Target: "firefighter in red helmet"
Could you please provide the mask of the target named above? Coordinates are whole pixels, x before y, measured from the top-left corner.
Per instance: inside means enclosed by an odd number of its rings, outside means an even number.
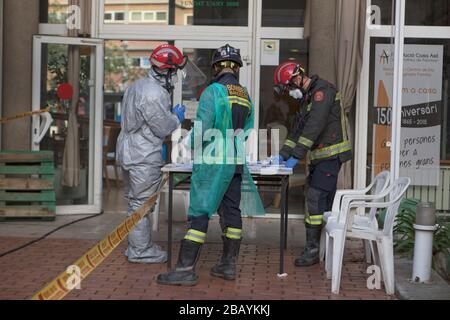
[[[306,246],[300,257],[295,260],[295,266],[302,267],[313,265],[319,262],[320,237],[324,212],[331,210],[333,200],[336,192],[338,176],[342,164],[352,159],[352,150],[347,131],[347,120],[345,112],[342,108],[340,94],[336,88],[331,84],[317,76],[308,77],[303,67],[295,62],[287,62],[280,65],[275,71],[275,95],[290,99],[295,99],[299,105],[299,110],[292,129],[280,152],[280,161],[286,161],[286,166],[293,168],[309,153],[310,164],[308,181],[306,222]]]
[[[177,71],[183,69],[187,62],[187,58],[174,46],[166,44],[155,49],[150,58],[151,68],[147,77],[137,80],[127,89],[123,100],[122,113],[122,130],[117,142],[117,159],[122,168],[126,187],[125,196],[128,201],[128,215],[133,214],[158,188],[162,179],[161,169],[164,164],[162,156],[162,148],[165,138],[178,128],[184,120],[185,107],[177,106],[172,110],[171,95],[176,81]],[[148,215],[133,229],[128,238],[129,245],[125,253],[131,263],[165,263],[168,255],[157,245],[152,241],[149,216]]]

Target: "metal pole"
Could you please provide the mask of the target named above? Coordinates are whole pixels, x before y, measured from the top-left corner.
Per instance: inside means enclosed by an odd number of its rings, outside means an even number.
[[[285,232],[285,224],[286,200],[286,176],[282,176],[281,179],[281,206],[280,214],[281,212],[280,227],[280,270],[278,276],[279,278],[283,278],[287,276],[284,271],[284,264]]]
[[[448,119],[447,121],[448,113],[448,99],[449,81],[447,78],[444,83],[444,90],[443,111],[443,120],[442,118],[444,132],[443,130],[442,135],[442,150],[441,159],[446,159],[447,157],[447,135],[445,130],[447,129]],[[450,72],[447,73],[450,75]]]
[[[392,122],[392,135],[391,158],[391,178],[395,181],[400,175],[400,160],[401,138],[402,97],[403,91],[403,74],[404,38],[405,16],[405,0],[396,0],[396,11],[395,34],[395,47],[394,68],[393,91]]]
[[[170,173],[169,175],[168,206],[168,253],[167,251],[168,257],[168,270],[170,271],[172,268],[172,227],[173,219],[172,221],[173,211],[173,173]]]
[[[285,225],[284,230],[285,234],[284,245],[284,249],[287,250],[288,231],[288,224],[289,216],[288,218],[289,212],[289,177],[287,177],[285,178],[286,182],[285,193],[286,193],[285,200]]]
[[[437,228],[436,223],[436,216],[435,214],[436,210],[434,204],[430,203],[422,203],[417,206],[416,220],[414,225],[415,233],[415,239],[414,252],[412,281],[416,283],[428,283],[431,278],[431,273],[433,250],[433,236]]]

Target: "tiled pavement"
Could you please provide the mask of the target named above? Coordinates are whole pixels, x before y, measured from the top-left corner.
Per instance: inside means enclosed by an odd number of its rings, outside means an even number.
[[[117,299],[148,300],[270,300],[372,299],[395,299],[386,295],[383,290],[371,291],[366,288],[367,275],[365,271],[367,267],[363,260],[363,255],[358,243],[350,243],[351,249],[347,250],[343,273],[341,294],[337,296],[331,294],[329,281],[324,274],[323,266],[315,266],[304,269],[295,268],[292,262],[300,248],[290,248],[286,254],[286,272],[290,275],[285,279],[281,280],[277,278],[279,262],[279,251],[276,247],[265,244],[246,244],[242,246],[239,264],[239,278],[234,282],[228,282],[209,276],[209,269],[215,264],[219,257],[221,246],[218,242],[205,245],[197,269],[200,279],[199,284],[194,287],[168,287],[158,285],[155,280],[157,274],[166,271],[166,265],[143,265],[129,264],[123,255],[126,246],[123,242],[118,249],[114,251],[110,257],[81,284],[82,288],[71,293],[66,299],[87,300]],[[70,239],[58,239],[50,238],[16,253],[0,259],[0,300],[9,299],[28,299],[35,293],[58,275],[96,243],[96,240]],[[0,252],[14,248],[30,240],[29,238],[0,237]],[[178,251],[178,247],[174,247],[174,257]]]

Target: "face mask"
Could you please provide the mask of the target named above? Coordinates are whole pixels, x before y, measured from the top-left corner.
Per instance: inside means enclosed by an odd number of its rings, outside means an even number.
[[[151,69],[151,74],[160,84],[163,88],[164,87],[171,95],[174,89],[174,85],[178,82],[178,77],[177,73],[170,72],[166,70],[162,71],[159,71],[155,69]]]
[[[293,98],[297,100],[302,100],[303,98],[303,94],[301,90],[299,89],[289,90],[289,95]]]

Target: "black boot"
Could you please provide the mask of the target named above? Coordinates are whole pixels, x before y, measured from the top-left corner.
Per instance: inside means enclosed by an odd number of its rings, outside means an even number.
[[[215,277],[219,277],[228,280],[235,280],[236,276],[236,266],[237,260],[239,253],[240,248],[241,240],[231,239],[223,236],[223,252],[222,257],[219,263],[211,269],[210,274]]]
[[[197,284],[198,278],[194,270],[200,254],[201,244],[194,242],[190,240],[182,240],[177,264],[175,270],[165,274],[158,275],[157,279],[157,283],[163,285],[193,286]]]
[[[305,248],[302,254],[299,258],[295,260],[295,266],[300,267],[305,267],[314,265],[319,263],[320,259],[319,252],[320,254],[320,239],[322,226],[313,226],[306,224],[306,235],[307,243]]]

